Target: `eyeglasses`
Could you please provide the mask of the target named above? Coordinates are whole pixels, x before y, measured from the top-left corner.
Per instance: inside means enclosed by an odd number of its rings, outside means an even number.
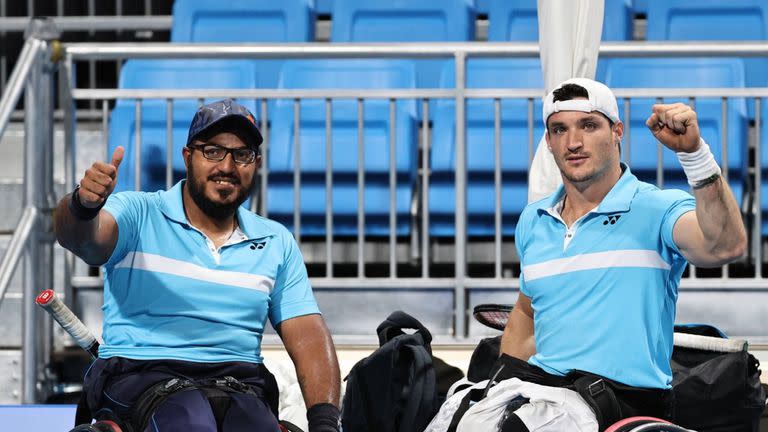
[[[190,145],[187,146],[192,149],[200,150],[206,159],[214,161],[222,161],[231,152],[234,161],[239,164],[245,165],[253,163],[257,154],[254,149],[245,147],[231,149],[212,144]]]

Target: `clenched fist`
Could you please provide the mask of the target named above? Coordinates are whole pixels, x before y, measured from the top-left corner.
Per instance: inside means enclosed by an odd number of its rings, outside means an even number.
[[[696,113],[690,106],[680,103],[673,104],[655,104],[652,108],[652,113],[646,122],[646,125],[651,131],[658,141],[671,150],[678,152],[684,152],[689,153],[698,150],[700,143],[700,131]]]
[[[86,171],[84,176],[80,182],[80,188],[78,191],[78,198],[83,207],[90,208],[96,208],[102,205],[115,188],[118,170],[118,168],[124,156],[124,147],[118,146],[114,152],[110,163],[96,162]]]

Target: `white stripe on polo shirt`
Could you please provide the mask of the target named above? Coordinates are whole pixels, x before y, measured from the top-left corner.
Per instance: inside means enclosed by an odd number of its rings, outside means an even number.
[[[114,268],[129,268],[167,274],[212,283],[233,286],[261,291],[268,294],[272,291],[275,281],[267,277],[254,274],[210,269],[187,262],[169,258],[160,255],[140,252],[129,252],[121,261],[116,264]]]
[[[524,280],[527,282],[541,278],[555,276],[576,271],[600,269],[619,267],[628,268],[653,268],[665,270],[670,270],[671,266],[662,258],[656,250],[614,250],[610,251],[583,254],[541,262],[523,267]]]

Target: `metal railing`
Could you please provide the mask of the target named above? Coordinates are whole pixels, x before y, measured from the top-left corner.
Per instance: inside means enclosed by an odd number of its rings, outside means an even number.
[[[91,37],[97,31],[107,31],[120,33],[124,31],[135,31],[170,30],[173,18],[171,15],[152,15],[153,5],[152,0],[144,0],[143,5],[144,16],[138,15],[124,15],[124,0],[114,0],[114,16],[96,15],[96,0],[88,0],[85,6],[87,15],[81,16],[66,15],[65,0],[55,0],[55,16],[50,17],[58,30],[63,32],[72,31],[87,31]],[[0,0],[0,39],[11,33],[17,33],[26,31],[31,18],[41,15],[40,10],[35,10],[35,1],[27,0],[25,7],[26,16],[8,16],[8,0]],[[4,49],[0,54],[0,90],[5,86],[8,75],[8,54]],[[95,63],[91,62],[87,65],[91,74],[89,78],[89,87],[95,87],[96,78],[95,73]],[[46,13],[52,13],[51,5],[45,5]]]
[[[390,212],[389,255],[389,277],[371,278],[359,266],[356,277],[345,278],[332,276],[333,261],[332,244],[333,239],[332,210],[327,206],[327,229],[325,239],[326,277],[313,278],[312,283],[315,288],[359,288],[363,289],[410,286],[416,288],[453,289],[455,298],[454,329],[456,337],[465,336],[467,327],[467,289],[515,289],[520,286],[517,278],[503,277],[501,252],[502,248],[500,194],[502,172],[497,162],[494,173],[495,203],[494,269],[491,277],[471,277],[467,275],[467,185],[465,104],[471,99],[489,99],[495,102],[496,138],[494,148],[498,156],[501,146],[499,135],[499,104],[505,99],[524,99],[529,105],[528,125],[533,126],[533,103],[542,97],[542,89],[466,89],[466,62],[471,57],[538,57],[538,45],[529,43],[412,43],[390,44],[271,44],[264,45],[172,44],[149,43],[145,44],[67,44],[65,66],[76,60],[106,60],[132,58],[283,58],[438,58],[453,59],[455,63],[456,87],[447,89],[335,90],[240,89],[149,90],[133,89],[69,89],[73,100],[101,100],[131,99],[136,101],[136,111],[140,112],[144,99],[160,99],[168,101],[168,107],[174,99],[200,100],[225,97],[262,101],[261,126],[269,125],[267,101],[282,99],[294,100],[317,99],[326,101],[326,113],[330,113],[330,101],[338,99],[366,100],[371,99],[389,100],[392,104],[400,100],[414,100],[422,102],[424,109],[429,110],[429,100],[450,99],[454,100],[456,127],[455,160],[456,211],[453,277],[435,277],[429,272],[430,248],[428,192],[430,135],[425,118],[422,127],[423,141],[420,171],[422,178],[421,216],[420,249],[423,265],[421,277],[398,277],[395,249],[394,213]],[[607,43],[601,46],[600,55],[605,57],[755,56],[768,56],[768,43],[668,43],[628,42],[624,43]],[[695,103],[696,98],[756,98],[758,113],[761,98],[768,96],[768,88],[693,88],[689,89],[614,89],[618,98],[689,98]],[[683,282],[682,287],[695,289],[722,288],[726,279],[730,287],[765,289],[768,284],[762,277],[760,266],[756,266],[754,277],[729,280],[727,266],[721,278],[697,278],[695,268]],[[356,263],[364,263],[365,248],[362,230],[358,230]],[[761,262],[760,232],[753,230],[753,258]],[[296,238],[302,241],[297,194],[294,198]],[[268,188],[268,165],[261,173],[261,193]],[[529,161],[537,139],[530,131],[527,144]],[[759,196],[755,196],[756,227],[760,226]],[[326,175],[326,193],[332,193],[331,175]],[[294,194],[301,182],[300,173],[295,172]],[[758,158],[754,182],[759,185],[760,167]],[[141,160],[136,152],[135,171],[140,174]],[[728,169],[727,148],[722,163]],[[360,206],[358,224],[365,217]],[[331,122],[326,120],[327,136],[330,132]],[[274,144],[266,142],[266,152]],[[137,174],[137,187],[141,183]],[[361,166],[360,179],[364,177]]]
[[[17,266],[23,255],[22,350],[22,401],[27,404],[37,401],[41,393],[37,386],[43,375],[43,357],[52,347],[44,345],[50,325],[45,325],[47,319],[35,305],[33,300],[40,287],[52,287],[53,243],[51,236],[51,214],[54,204],[53,181],[53,96],[55,64],[51,61],[55,46],[51,42],[59,36],[47,20],[33,20],[27,30],[27,40],[0,103],[0,139],[8,124],[11,113],[23,92],[26,112],[25,131],[23,213],[0,265],[0,303],[3,298]]]
[[[365,271],[368,238],[364,237],[365,213],[361,205],[358,210],[358,234],[353,245],[358,266],[355,277],[340,277],[333,274],[333,214],[330,202],[326,208],[326,233],[320,247],[325,253],[326,277],[312,278],[314,288],[381,289],[409,287],[452,291],[454,300],[453,335],[459,341],[467,335],[469,303],[474,290],[515,290],[519,288],[519,280],[504,273],[501,197],[500,191],[504,174],[499,161],[501,149],[506,146],[501,137],[501,106],[504,100],[524,100],[528,107],[528,140],[522,145],[530,163],[537,138],[533,133],[534,102],[542,97],[542,89],[475,89],[466,87],[466,62],[473,57],[538,57],[538,45],[514,43],[318,44],[229,45],[187,44],[65,44],[63,60],[59,66],[60,103],[65,115],[65,162],[68,187],[74,185],[74,162],[77,114],[73,103],[78,100],[91,100],[102,107],[102,127],[104,136],[108,136],[108,100],[135,99],[137,118],[141,118],[142,105],[146,99],[166,100],[166,121],[172,119],[174,99],[201,100],[224,97],[260,100],[260,123],[265,136],[265,159],[273,143],[269,143],[270,100],[294,100],[294,121],[298,124],[301,99],[325,100],[327,139],[332,135],[330,113],[334,99],[350,99],[358,102],[358,146],[363,149],[363,101],[373,99],[390,102],[390,128],[394,127],[393,114],[399,100],[413,100],[421,104],[421,145],[413,156],[419,160],[420,198],[412,208],[420,213],[418,253],[421,262],[420,277],[398,275],[399,259],[395,249],[401,244],[395,232],[394,193],[397,181],[392,170],[396,161],[394,153],[390,153],[390,203],[387,265],[390,273],[384,277],[369,277]],[[333,90],[236,89],[144,90],[76,88],[72,82],[74,63],[80,60],[121,60],[130,58],[442,58],[455,60],[456,87],[447,89]],[[52,43],[31,36],[29,51],[15,69],[0,105],[0,133],[4,130],[21,90],[12,90],[26,83],[26,94],[25,211],[22,225],[17,229],[10,249],[0,265],[0,294],[4,291],[13,264],[18,260],[26,236],[25,298],[49,283],[50,276],[31,263],[46,263],[53,240],[50,235],[50,211],[53,207],[52,180],[52,90],[54,63],[51,58]],[[467,238],[467,178],[466,103],[476,99],[489,99],[494,105],[494,203],[493,269],[487,277],[476,277],[468,274],[469,248],[476,240]],[[434,253],[429,227],[430,153],[433,147],[429,114],[432,100],[451,100],[455,108],[455,237],[452,241],[453,275],[441,278],[429,269]],[[600,54],[607,57],[707,55],[732,56],[768,56],[768,43],[615,43],[602,45]],[[761,138],[760,116],[762,99],[768,96],[768,88],[729,89],[614,89],[617,96],[628,101],[634,98],[715,98],[727,101],[733,98],[755,98],[757,144]],[[40,368],[41,339],[35,333],[37,318],[31,301],[25,301],[24,332],[24,359],[25,371],[24,402],[34,401]],[[753,277],[731,278],[726,270],[720,278],[695,277],[695,271],[683,281],[682,289],[716,289],[767,290],[768,284],[757,264]],[[752,260],[757,263],[763,262],[759,192],[751,203],[754,216]],[[756,145],[753,181],[759,191],[761,179],[760,146]],[[357,174],[357,197],[362,196],[365,186],[365,165],[360,162]],[[261,173],[261,197],[265,196],[269,186],[269,169],[268,165]],[[141,186],[141,153],[134,153],[137,186]],[[332,194],[333,176],[329,170],[324,177],[326,194]],[[166,159],[166,185],[172,181],[172,162]],[[73,282],[83,285],[102,283],[98,280],[81,277]],[[310,240],[302,239],[300,224],[296,224],[296,236],[305,248]],[[301,187],[301,172],[295,172],[293,186]],[[137,141],[128,145],[141,148],[141,134],[137,131]],[[264,212],[270,208],[262,199],[259,210]],[[728,167],[727,151],[722,165]],[[301,145],[297,132],[294,145]],[[633,145],[628,135],[625,147]],[[629,115],[629,105],[625,105],[625,117]],[[326,161],[330,162],[331,154],[326,152]]]

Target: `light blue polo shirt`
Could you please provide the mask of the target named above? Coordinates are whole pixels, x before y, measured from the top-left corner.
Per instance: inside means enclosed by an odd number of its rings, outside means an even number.
[[[103,344],[98,355],[104,358],[118,356],[136,359],[171,359],[198,362],[242,361],[261,363],[260,346],[267,317],[275,325],[293,317],[319,313],[309,282],[301,253],[291,234],[279,223],[263,218],[241,207],[237,214],[241,237],[232,239],[218,250],[212,250],[206,237],[187,222],[182,200],[183,180],[169,190],[152,193],[140,192],[122,192],[111,195],[104,208],[116,219],[119,231],[117,244],[105,267]]]
[[[686,261],[673,241],[673,227],[680,216],[696,208],[692,195],[679,190],[664,190],[640,181],[622,163],[623,174],[598,207],[577,221],[568,229],[560,217],[558,209],[564,194],[563,187],[547,198],[531,204],[523,211],[516,229],[516,243],[522,266],[521,292],[532,299],[536,353],[528,361],[552,374],[564,375],[573,370],[588,371],[635,387],[670,388],[672,377],[670,363],[678,286]]]

